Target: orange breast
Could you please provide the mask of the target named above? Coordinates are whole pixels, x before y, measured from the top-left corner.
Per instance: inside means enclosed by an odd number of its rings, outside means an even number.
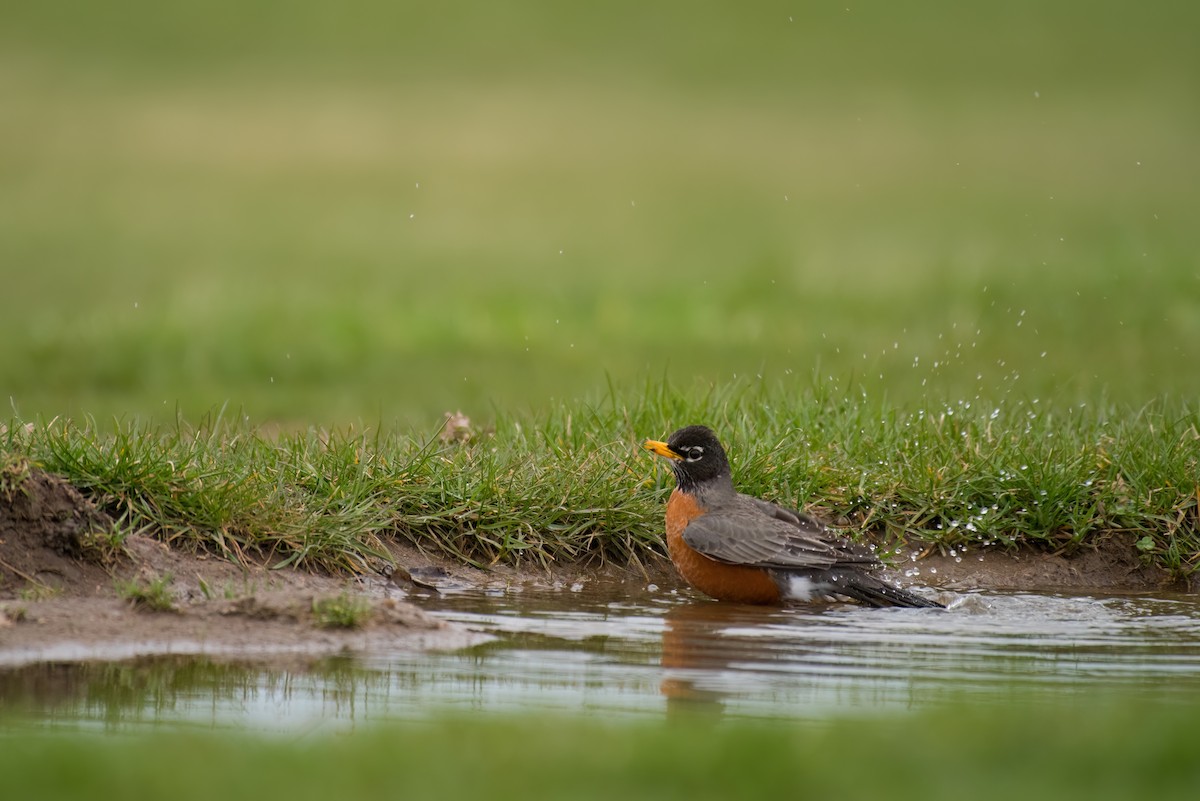
[[[668,551],[673,562],[680,574],[691,586],[717,600],[755,604],[779,603],[781,599],[780,591],[765,569],[727,564],[710,559],[687,545],[683,538],[683,533],[690,521],[703,514],[694,497],[675,489],[668,502],[666,513],[666,528]]]

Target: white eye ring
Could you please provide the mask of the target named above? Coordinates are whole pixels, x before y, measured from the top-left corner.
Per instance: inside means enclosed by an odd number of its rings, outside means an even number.
[[[703,458],[704,449],[700,446],[693,446],[688,449],[686,460],[689,462],[693,462],[698,461]]]

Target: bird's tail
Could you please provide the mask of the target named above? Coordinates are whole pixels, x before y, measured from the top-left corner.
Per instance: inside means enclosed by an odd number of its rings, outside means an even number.
[[[806,575],[810,587],[817,591],[844,596],[856,601],[875,607],[936,608],[945,608],[941,604],[890,584],[872,575],[859,570],[847,568],[833,568],[828,570],[815,571]]]
[[[839,583],[842,593],[854,599],[876,607],[935,608],[945,608],[942,604],[895,586],[871,575],[854,571],[839,571],[845,576]]]

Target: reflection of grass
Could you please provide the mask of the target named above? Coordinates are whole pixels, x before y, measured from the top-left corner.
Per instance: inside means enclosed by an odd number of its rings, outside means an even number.
[[[1170,706],[1101,694],[1085,703],[1019,702],[1004,708],[967,703],[901,714],[853,715],[813,724],[693,718],[663,721],[599,720],[592,716],[430,717],[419,723],[361,727],[350,735],[311,733],[304,738],[254,737],[236,731],[165,731],[107,739],[88,734],[13,738],[0,753],[7,791],[19,798],[123,797],[132,786],[148,798],[198,799],[225,798],[379,798],[380,787],[401,780],[407,798],[689,799],[786,798],[990,799],[1037,798],[1105,800],[1135,798],[1192,799],[1200,776],[1193,754],[1196,706],[1193,695],[1182,695]]]
[[[396,537],[475,563],[607,558],[624,563],[660,546],[663,500],[670,481],[655,460],[636,447],[643,437],[663,438],[674,426],[704,420],[717,428],[728,446],[736,480],[743,490],[843,519],[853,529],[954,547],[1030,543],[1069,550],[1113,530],[1136,533],[1147,555],[1181,574],[1197,567],[1196,470],[1200,460],[1197,409],[1180,404],[1164,404],[1118,415],[1109,407],[1036,401],[960,402],[907,411],[864,397],[859,391],[818,382],[800,396],[770,383],[748,382],[700,398],[652,385],[587,406],[568,404],[545,416],[508,418],[463,444],[378,431],[307,432],[264,435],[240,424],[162,429],[125,427],[114,435],[60,424],[34,433],[29,440],[30,457],[87,489],[112,512],[173,539],[189,539],[241,561],[256,553],[283,556],[282,562],[362,571],[387,558],[382,539]]]

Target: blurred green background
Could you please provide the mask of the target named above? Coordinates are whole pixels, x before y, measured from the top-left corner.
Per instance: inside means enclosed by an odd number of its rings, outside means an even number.
[[[454,408],[485,419],[496,409],[520,411],[665,376],[685,388],[754,377],[808,383],[815,372],[898,399],[1052,397],[1074,402],[1196,396],[1200,361],[1200,5],[1182,2],[741,2],[737,3],[349,2],[2,2],[0,42],[0,391],[7,416],[196,417],[224,403],[259,422],[435,421]]]

